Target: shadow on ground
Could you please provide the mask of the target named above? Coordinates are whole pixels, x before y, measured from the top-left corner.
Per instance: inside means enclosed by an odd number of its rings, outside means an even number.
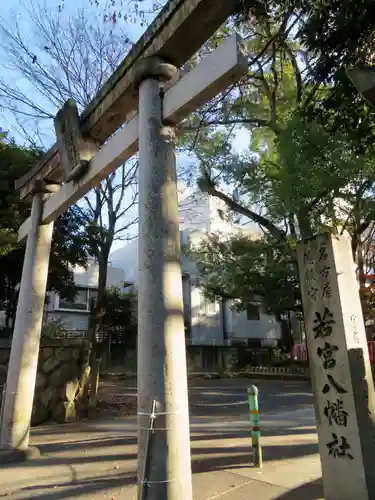
[[[69,442],[60,442],[41,444],[37,446],[42,454],[52,454],[58,452],[67,452],[71,451],[76,452],[89,449],[91,450],[95,448],[108,448],[131,445],[136,445],[137,441],[135,437],[124,437],[118,438],[99,438],[87,439],[79,441]]]
[[[322,478],[302,485],[294,489],[275,498],[274,500],[318,500],[322,499],[323,489]]]
[[[44,486],[35,485],[35,486],[22,488],[21,492],[24,497],[29,493],[33,492],[31,497],[29,494],[26,498],[34,498],[40,500],[73,499],[81,495],[91,495],[86,498],[94,498],[94,495],[101,493],[105,493],[116,488],[122,488],[128,486],[132,486],[136,484],[136,476],[132,474],[127,475],[122,473],[115,476],[111,476],[110,478],[95,478],[74,480],[68,484],[64,483],[55,485],[52,487],[48,485]],[[122,496],[130,500],[130,496]],[[123,492],[126,493],[126,488]]]
[[[244,468],[249,468],[251,465],[251,446],[246,451],[246,447],[198,448],[193,448],[192,453],[193,460],[192,465],[193,473],[203,473],[229,469],[232,470]],[[281,461],[309,456],[318,452],[318,445],[314,443],[312,444],[297,444],[274,446],[268,446],[263,449],[263,455],[264,467],[268,461]]]
[[[115,497],[131,500],[134,492],[136,461],[136,419],[114,420],[112,427],[109,420],[101,420],[105,425],[97,426],[88,421],[77,424],[51,425],[33,429],[32,434],[34,442],[43,454],[40,459],[19,464],[15,481],[18,491],[15,500],[30,498],[38,500],[49,500],[77,498],[87,498],[91,500]],[[248,410],[246,405],[237,406],[236,400],[246,399],[246,384],[239,381],[207,384],[200,381],[198,386],[191,391],[191,410],[194,418],[204,412],[206,418],[193,420],[191,438],[193,472],[206,481],[204,473],[227,471],[246,477],[246,471],[251,465],[251,440],[247,426]],[[262,436],[267,437],[269,445],[263,447],[265,470],[268,462],[279,462],[283,464],[288,460],[314,456],[318,451],[318,445],[310,435],[317,433],[309,411],[312,407],[309,389],[300,383],[258,383],[261,393],[262,413],[265,417],[270,416],[274,424],[262,430]],[[313,481],[279,496],[276,500],[316,500],[322,498],[322,481]],[[20,472],[35,467],[39,484],[31,487],[25,472],[24,478]],[[286,417],[279,422],[274,416],[281,410],[287,412]],[[201,401],[213,402],[213,406],[193,407]],[[11,466],[1,466],[8,478],[11,473]],[[233,406],[223,407],[222,401],[235,402]],[[55,466],[60,466],[65,479],[59,475]],[[296,409],[301,411],[296,418],[290,417]],[[44,485],[51,480],[47,476],[54,479],[53,486]],[[278,436],[290,436],[290,440],[275,438]],[[118,390],[124,393],[126,388],[124,383]],[[34,473],[29,470],[29,478]],[[228,385],[228,394],[224,393]],[[111,493],[116,489],[116,496]],[[225,417],[222,424],[221,416]]]

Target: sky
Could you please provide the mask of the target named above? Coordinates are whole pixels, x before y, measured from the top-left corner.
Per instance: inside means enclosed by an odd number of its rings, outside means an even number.
[[[16,17],[20,19],[26,32],[30,32],[27,40],[32,52],[33,38],[33,33],[30,28],[25,10],[23,6],[27,6],[31,3],[43,5],[47,5],[50,10],[56,9],[57,14],[59,6],[63,5],[63,11],[61,15],[68,15],[72,13],[79,7],[84,7],[91,15],[100,17],[104,15],[105,11],[104,7],[108,2],[108,0],[97,0],[100,6],[91,5],[92,0],[47,0],[30,0],[2,0],[3,3],[0,10],[0,14],[1,24],[8,28]],[[7,81],[14,80],[29,96],[33,96],[33,90],[30,85],[21,80],[18,73],[13,72],[10,70],[5,48],[0,48],[0,77],[5,77]],[[12,113],[0,107],[0,125],[3,129],[8,130],[18,143],[23,144],[27,141]],[[145,26],[141,26],[140,23],[125,23],[120,20],[119,25],[124,28],[128,37],[133,41],[136,42],[145,30]],[[43,145],[47,148],[52,145],[55,139],[54,130],[52,121],[47,120],[43,127]],[[234,148],[237,150],[242,150],[248,147],[249,136],[247,131],[240,131],[237,135],[234,141]],[[153,0],[143,0],[142,6],[146,12],[151,9]],[[126,6],[130,0],[115,0],[117,5],[122,4]],[[153,16],[149,15],[145,18],[151,21]]]
[[[19,21],[22,29],[22,35],[27,43],[28,48],[32,53],[34,44],[36,45],[37,41],[34,37],[34,33],[32,24],[28,18],[27,11],[31,5],[47,6],[50,12],[56,11],[56,16],[63,16],[67,17],[76,11],[77,7],[85,9],[89,17],[102,19],[105,13],[105,7],[109,0],[97,0],[99,5],[91,4],[92,0],[1,0],[0,15],[1,25],[7,29],[12,28],[16,18]],[[36,99],[41,99],[34,91],[28,82],[21,78],[19,73],[12,70],[9,61],[5,44],[0,45],[0,78],[4,78],[8,82],[13,81],[31,98],[34,94]],[[19,126],[12,113],[0,107],[0,112],[1,128],[8,130],[15,139],[17,143],[23,144],[27,143],[27,139]],[[54,129],[52,120],[47,120],[44,122],[38,122],[42,132],[41,138],[44,146],[47,149],[54,143],[55,139]],[[133,41],[137,41],[141,35],[145,28],[133,23],[125,23],[123,22],[118,24],[118,31],[126,31],[126,35]],[[118,5],[121,3],[127,4],[130,0],[115,0]],[[145,0],[145,9],[151,4],[151,0]]]
[[[36,42],[28,17],[25,13],[25,9],[30,3],[46,5],[47,0],[3,0],[0,11],[1,24],[8,29],[17,17],[20,21],[23,35],[28,43],[28,47],[31,53]],[[100,6],[90,5],[90,0],[48,0],[48,10],[56,9],[56,16],[61,15],[67,16],[80,6],[84,7],[91,16],[96,16],[100,18],[104,15],[104,7],[108,0],[98,0]],[[19,74],[14,72],[9,65],[6,49],[3,45],[0,49],[0,78],[4,78],[9,82],[14,81],[32,100],[40,99],[30,85],[20,78]],[[25,136],[17,123],[12,112],[0,107],[0,125],[3,130],[8,130],[11,136],[15,138],[17,143],[25,144]],[[43,145],[47,150],[55,141],[54,127],[52,120],[45,120],[40,128]],[[147,26],[142,26],[138,23],[126,23],[120,19],[119,27],[126,30],[126,34],[132,42],[136,42]],[[249,143],[249,132],[244,130],[237,133],[233,146],[236,151],[247,150]],[[178,167],[187,169],[192,163],[192,157],[185,155],[179,154],[177,158]],[[145,0],[142,6],[145,11],[151,8],[152,0]],[[129,0],[122,0],[124,12]],[[116,242],[113,249],[120,247],[124,242]],[[28,122],[28,130],[33,128],[33,122]],[[120,6],[121,0],[116,0],[116,5]],[[132,230],[132,237],[137,228],[135,226]],[[59,6],[63,6],[63,11],[59,13]],[[148,15],[148,21],[153,19]]]

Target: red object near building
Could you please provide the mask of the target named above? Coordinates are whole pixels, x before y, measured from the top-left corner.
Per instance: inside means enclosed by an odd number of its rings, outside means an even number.
[[[302,361],[307,361],[307,352],[306,347],[302,344],[295,344],[293,348],[293,357],[295,360]],[[370,362],[373,363],[375,362],[375,341],[368,341],[368,346]]]

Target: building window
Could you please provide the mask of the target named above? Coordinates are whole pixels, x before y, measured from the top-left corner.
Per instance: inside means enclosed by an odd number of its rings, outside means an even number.
[[[204,314],[209,314],[211,315],[216,313],[216,301],[212,302],[205,297],[203,293],[200,293],[200,305],[201,309]]]
[[[82,321],[78,321],[76,326],[78,327],[76,329],[79,331],[86,331],[88,326],[87,323],[88,322]]]
[[[76,294],[75,299],[72,301],[58,297],[58,302],[57,309],[63,310],[67,310],[88,311],[89,309],[89,289],[79,289]]]
[[[252,321],[259,321],[260,319],[260,315],[259,306],[255,304],[248,304],[246,310],[247,320]]]
[[[216,302],[212,302],[208,301],[206,303],[206,312],[209,314],[215,314],[216,312]]]

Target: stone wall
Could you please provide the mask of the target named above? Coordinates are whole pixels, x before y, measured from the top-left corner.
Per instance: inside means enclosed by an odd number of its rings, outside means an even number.
[[[266,366],[271,367],[268,373],[286,373],[287,369],[281,368],[279,371],[271,366],[269,362],[269,354],[266,349],[255,351],[251,348],[243,346],[196,346],[190,345],[186,347],[187,365],[188,373],[239,372],[244,369],[250,369],[259,366],[261,371],[266,373]],[[122,363],[111,364],[107,359],[105,367],[109,371],[115,367],[116,369],[123,367],[125,373],[129,375],[134,375],[137,371],[137,358],[135,349],[126,349]],[[301,370],[292,368],[288,371],[292,374],[297,373],[306,373],[308,376],[307,362],[305,367],[302,365]]]
[[[237,348],[233,347],[200,346],[187,346],[187,365],[188,373],[199,372],[207,372],[230,371],[236,367],[238,362],[238,352]]]
[[[45,341],[41,343],[38,366],[32,418],[32,425],[38,425],[49,420],[53,420],[59,423],[74,421],[84,413],[84,401],[87,396],[87,385],[90,369],[88,361],[89,350],[87,341],[75,339],[65,339],[61,340]],[[0,347],[0,389],[6,382],[7,369],[10,353],[10,342],[1,342]]]
[[[189,345],[186,350],[187,360],[187,365],[188,373],[203,372],[230,371],[238,367],[238,348],[234,347],[204,346],[195,346]],[[137,371],[137,361],[136,351],[133,349],[127,349],[124,356],[124,368],[126,373],[133,374]]]

